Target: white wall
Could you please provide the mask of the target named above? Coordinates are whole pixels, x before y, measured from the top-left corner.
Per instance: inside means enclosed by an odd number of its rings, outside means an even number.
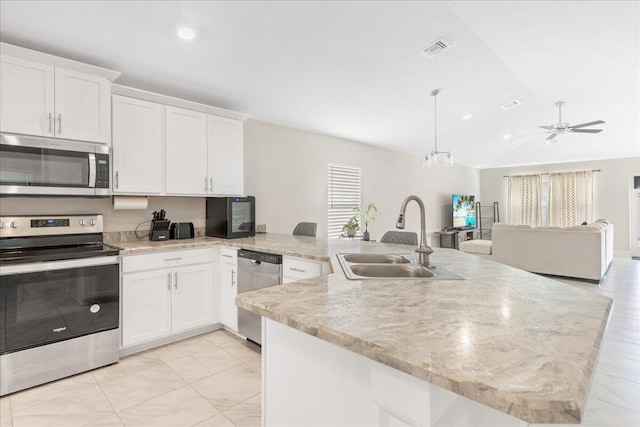
[[[481,197],[483,204],[489,204],[495,201],[500,202],[501,221],[506,220],[507,204],[507,180],[503,175],[546,173],[600,169],[601,171],[594,174],[594,219],[604,218],[610,221],[614,226],[614,249],[620,255],[627,255],[630,250],[630,192],[632,188],[632,177],[640,174],[640,157],[629,158],[541,165],[490,169],[482,169],[481,174]]]
[[[256,197],[256,221],[267,225],[268,232],[290,234],[298,221],[318,222],[318,236],[327,236],[327,164],[333,162],[362,168],[362,204],[374,202],[380,211],[375,221],[368,226],[372,239],[379,239],[385,231],[395,230],[395,224],[402,200],[410,194],[419,195],[426,205],[427,223],[427,232],[431,234],[447,225],[451,226],[451,193],[480,194],[480,170],[462,166],[454,166],[451,170],[440,166],[430,169],[422,169],[422,157],[340,139],[248,119],[245,123],[245,193]],[[407,208],[406,230],[419,232],[419,209],[413,201]],[[429,243],[438,246],[437,238]]]
[[[0,201],[0,215],[8,216],[15,215],[43,215],[66,214],[104,214],[105,232],[134,230],[141,222],[151,220],[153,211],[163,209],[167,210],[167,218],[175,222],[194,222],[195,227],[204,227],[205,215],[205,203],[204,198],[174,197],[149,197],[148,209],[144,210],[113,210],[111,203],[111,198],[90,199],[86,198],[45,198],[23,197],[2,197]],[[144,224],[140,226],[140,231],[149,229],[150,224]]]
[[[415,194],[422,198],[426,206],[427,230],[429,234],[451,225],[451,193],[480,194],[480,172],[476,169],[465,167],[423,169],[421,157],[248,119],[245,123],[245,194],[256,196],[256,221],[267,225],[268,232],[290,234],[299,221],[318,222],[318,236],[326,236],[327,196],[327,163],[338,163],[362,167],[363,203],[375,202],[380,211],[376,220],[368,225],[372,239],[379,239],[386,230],[395,230],[395,224],[402,200],[408,195]],[[192,221],[196,227],[203,227],[205,220],[205,199],[200,197],[149,197],[148,209],[139,211],[113,210],[110,199],[6,197],[0,199],[0,215],[30,215],[86,213],[99,213],[105,216],[105,232],[134,230],[141,222],[150,220],[154,210],[166,209],[168,219],[175,221]],[[406,231],[419,232],[419,208],[412,202],[407,209]],[[438,247],[438,239],[431,238],[428,243]],[[148,230],[148,224],[143,224],[139,230]]]

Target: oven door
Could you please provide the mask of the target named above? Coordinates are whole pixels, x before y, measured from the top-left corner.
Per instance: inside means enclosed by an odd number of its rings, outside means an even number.
[[[7,266],[0,267],[0,354],[4,354],[112,329],[119,328],[119,270],[118,257],[108,256],[66,261],[47,262]]]

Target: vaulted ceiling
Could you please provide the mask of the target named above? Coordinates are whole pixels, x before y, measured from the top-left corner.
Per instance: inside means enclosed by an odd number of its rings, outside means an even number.
[[[640,3],[635,1],[562,1],[365,2],[331,1],[320,2],[94,1],[4,1],[0,2],[0,39],[4,42],[46,52],[123,72],[117,83],[247,113],[251,118],[420,155],[434,147],[434,118],[432,90],[439,88],[437,125],[438,149],[452,151],[457,163],[479,168],[640,156]],[[606,121],[600,134],[563,135],[558,145],[546,145],[543,134],[524,136],[541,131],[538,126],[558,122],[555,101],[566,100],[562,119],[573,124],[597,120]],[[423,48],[442,37],[451,47],[430,59],[420,53]],[[196,31],[196,39],[186,42],[176,37],[176,29],[187,25]],[[506,112],[499,107],[517,98],[522,104]],[[473,112],[471,120],[461,117]]]

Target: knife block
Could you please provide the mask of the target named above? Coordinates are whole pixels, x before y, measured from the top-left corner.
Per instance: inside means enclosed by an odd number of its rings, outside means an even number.
[[[150,241],[161,241],[170,239],[170,229],[169,231],[170,220],[152,220],[152,224],[150,236]]]

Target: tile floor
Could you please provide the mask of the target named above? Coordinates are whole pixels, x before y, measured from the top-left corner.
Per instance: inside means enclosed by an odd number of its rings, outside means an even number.
[[[186,426],[216,427],[261,426],[261,360],[259,351],[256,347],[225,331],[220,330],[123,358],[116,364],[0,398],[0,427],[83,426],[142,426],[146,427],[165,426],[177,427]]]
[[[218,426],[259,426],[261,414],[261,363],[259,353],[225,330],[210,333],[124,358],[117,364],[0,398],[0,427],[83,426]],[[615,302],[610,322],[601,345],[601,352],[586,407],[583,425],[591,427],[640,427],[640,262],[616,257],[612,263],[607,275],[599,286],[585,282],[554,278],[567,284],[612,297]]]

